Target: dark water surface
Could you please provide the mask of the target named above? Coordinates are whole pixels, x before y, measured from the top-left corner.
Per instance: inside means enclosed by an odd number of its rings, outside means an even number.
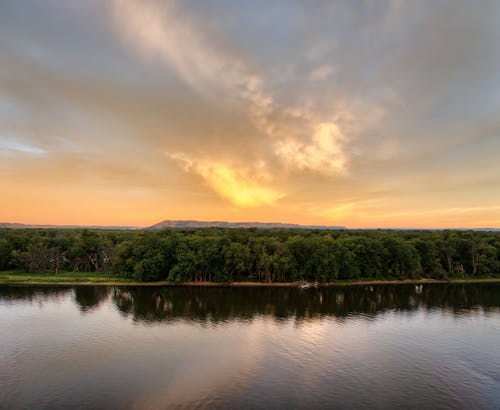
[[[268,288],[196,288],[97,286],[0,286],[0,408],[112,408],[151,409],[176,407],[227,408],[427,408],[500,409],[500,286],[496,284],[466,285],[388,285],[305,290]]]

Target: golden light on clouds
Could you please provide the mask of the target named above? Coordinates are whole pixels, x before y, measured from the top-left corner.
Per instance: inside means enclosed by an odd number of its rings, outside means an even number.
[[[198,167],[198,171],[212,188],[223,197],[228,199],[237,206],[250,207],[266,205],[273,205],[282,195],[274,189],[262,186],[246,175],[221,164],[213,163],[215,164],[205,164]]]
[[[234,205],[242,207],[253,207],[274,205],[276,201],[283,197],[283,194],[268,185],[270,177],[257,168],[254,168],[253,172],[245,171],[231,167],[222,163],[206,160],[196,161],[181,153],[168,155],[167,156],[178,162],[183,168],[185,172],[193,172],[202,177],[206,184],[220,196]]]
[[[343,149],[342,144],[346,141],[346,137],[341,132],[338,126],[333,123],[321,123],[316,128],[309,142],[303,142],[293,139],[277,142],[276,154],[290,167],[302,170],[310,170],[322,173],[329,174],[346,171],[347,156]]]

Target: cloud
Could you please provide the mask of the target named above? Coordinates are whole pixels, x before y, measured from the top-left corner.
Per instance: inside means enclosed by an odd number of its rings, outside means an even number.
[[[333,123],[321,123],[316,128],[314,133],[308,142],[296,139],[290,139],[283,141],[279,141],[276,146],[276,152],[283,162],[290,167],[300,170],[310,170],[325,174],[331,174],[341,172],[345,172],[347,163],[347,156],[344,150],[343,144],[347,138],[342,133],[337,125]]]
[[[245,60],[245,56],[234,54],[227,47],[223,47],[215,34],[204,27],[201,21],[194,21],[181,12],[181,8],[175,0],[161,3],[152,1],[146,2],[138,2],[131,0],[114,0],[115,21],[119,32],[125,41],[143,54],[158,58],[174,70],[176,74],[206,98],[217,104],[242,104],[257,130],[271,136],[275,135],[277,127],[271,118],[274,112],[280,108],[276,106],[273,94],[264,88],[263,80],[257,69]]]
[[[213,33],[206,33],[202,24],[198,20],[197,25],[180,11],[179,3],[172,1],[164,3],[150,2],[137,2],[130,0],[115,0],[115,18],[120,35],[140,51],[160,59],[164,62],[189,84],[204,95],[217,95],[217,104],[233,100],[242,103],[257,132],[263,134],[263,150],[271,153],[288,166],[331,175],[346,170],[348,153],[343,147],[349,137],[339,131],[338,125],[322,121],[320,116],[309,107],[284,100],[279,101],[273,90],[266,88],[262,77],[243,55],[235,55],[229,51],[228,47],[223,47]],[[312,71],[312,81],[324,80],[334,71],[330,65],[322,65]],[[257,138],[252,142],[258,144]]]
[[[272,103],[272,97],[263,90],[262,81],[259,75],[248,68],[241,57],[233,55],[208,35],[204,36],[202,27],[197,27],[195,23],[182,13],[176,1],[169,1],[160,3],[152,1],[140,2],[129,0],[114,0],[114,6],[115,22],[119,32],[127,42],[138,50],[152,57],[158,58],[173,68],[181,78],[202,93],[208,95],[213,92],[215,88],[224,88],[231,91],[233,95],[242,99],[251,105],[250,109],[256,115],[261,115]]]
[[[187,173],[193,171],[204,179],[208,186],[223,198],[240,207],[253,207],[274,205],[278,200],[284,196],[282,193],[271,187],[266,185],[264,180],[267,179],[265,174],[258,175],[258,168],[252,173],[246,171],[238,170],[226,164],[215,162],[208,160],[194,160],[183,154],[178,153],[169,155],[169,157],[179,162]]]
[[[212,78],[223,69],[220,59],[208,50],[208,45],[203,44],[202,40],[195,30],[178,16],[175,7],[175,2],[169,1],[161,3],[150,1],[139,2],[131,0],[114,0],[115,21],[120,32],[127,42],[146,54],[163,60],[172,66],[181,77],[192,85],[197,85],[201,79],[207,79]]]
[[[46,150],[38,146],[23,142],[15,138],[1,137],[0,140],[0,154],[9,156],[11,155],[22,154],[35,155],[37,156],[46,154],[48,152]]]
[[[224,164],[214,163],[200,164],[196,169],[199,173],[215,191],[235,204],[239,206],[250,207],[266,205],[273,205],[282,195],[274,189],[268,187],[262,186],[251,177],[245,173],[232,169]]]

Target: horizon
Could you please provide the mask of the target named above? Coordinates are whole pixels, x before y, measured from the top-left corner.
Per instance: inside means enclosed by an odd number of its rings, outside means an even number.
[[[107,2],[9,1],[0,2],[0,154],[1,220],[29,225],[147,227],[166,219],[239,223],[246,221],[321,226],[344,226],[349,229],[500,229],[500,56],[497,41],[500,36],[500,1],[465,2],[445,1],[436,4],[398,1],[307,4],[295,1],[257,2],[150,1],[112,0]]]
[[[259,221],[244,221],[238,220],[234,221],[222,220],[207,220],[185,219],[178,220],[166,219],[150,225],[110,225],[88,224],[84,225],[78,224],[68,224],[34,223],[12,222],[0,221],[0,229],[5,225],[21,225],[35,228],[39,227],[58,228],[68,228],[83,229],[87,228],[120,229],[149,229],[166,222],[184,223],[227,224],[233,225],[240,224],[285,225],[284,229],[288,229],[295,225],[299,228],[308,228],[312,229],[317,228],[328,230],[328,229],[355,230],[418,230],[439,231],[443,230],[472,231],[498,231],[500,228],[496,227],[451,227],[447,228],[437,227],[416,227],[406,226],[384,227],[380,226],[368,227],[353,227],[342,225],[313,225],[272,221],[265,222]],[[171,226],[159,228],[162,229],[181,229],[181,226]],[[187,229],[205,229],[209,227],[187,227]]]

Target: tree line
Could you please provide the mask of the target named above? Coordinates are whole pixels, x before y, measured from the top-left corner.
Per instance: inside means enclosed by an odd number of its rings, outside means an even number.
[[[18,270],[28,272],[94,272],[109,276],[132,278],[138,281],[210,281],[214,282],[245,281],[280,282],[301,281],[332,282],[336,280],[430,278],[441,279],[459,277],[498,277],[500,270],[500,233],[469,231],[316,230],[294,229],[231,229],[215,228],[186,230],[173,228],[158,231],[136,230],[47,229],[0,229],[0,270]]]

